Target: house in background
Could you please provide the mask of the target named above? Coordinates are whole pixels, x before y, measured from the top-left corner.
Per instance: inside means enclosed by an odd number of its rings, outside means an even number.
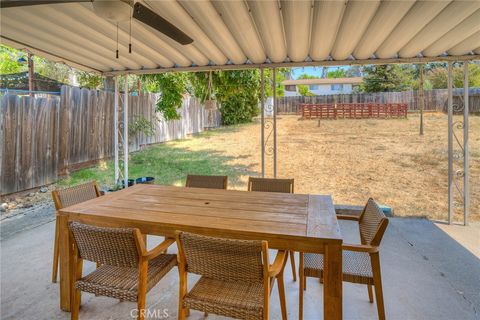
[[[358,86],[362,83],[363,79],[362,77],[353,77],[349,78],[324,78],[308,79],[288,80],[284,80],[281,84],[285,86],[284,96],[302,96],[299,92],[299,87],[303,85],[307,86],[310,92],[314,95],[344,94],[350,94],[358,91]]]

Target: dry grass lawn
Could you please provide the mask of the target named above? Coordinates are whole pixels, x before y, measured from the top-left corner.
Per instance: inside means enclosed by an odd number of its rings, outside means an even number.
[[[278,122],[278,177],[295,178],[295,192],[301,193],[332,194],[336,203],[349,204],[363,204],[369,196],[393,208],[398,216],[424,216],[434,219],[446,220],[447,216],[447,117],[443,114],[426,114],[425,119],[425,136],[418,135],[419,115],[409,115],[409,119],[389,120],[326,120],[321,122],[319,127],[317,120],[299,120],[298,116],[288,115],[280,115]],[[198,152],[213,151],[228,158],[226,165],[240,168],[237,177],[231,179],[231,187],[238,189],[245,189],[248,175],[261,170],[260,145],[260,124],[256,123],[230,128],[222,128],[195,138],[178,142],[172,142],[175,146]],[[471,219],[480,220],[480,117],[472,116],[470,121],[471,175]],[[267,175],[272,176],[272,158],[267,158]],[[454,220],[460,221],[462,217],[458,209]]]

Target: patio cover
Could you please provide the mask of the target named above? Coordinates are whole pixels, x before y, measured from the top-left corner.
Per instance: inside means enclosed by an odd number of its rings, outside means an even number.
[[[153,73],[169,71],[250,68],[264,66],[348,65],[357,64],[474,60],[480,58],[480,1],[416,1],[412,0],[392,1],[371,0],[367,1],[254,1],[232,0],[227,1],[141,0],[144,4],[175,25],[194,40],[192,44],[183,46],[146,25],[133,20],[132,25],[133,52],[128,54],[129,34],[129,21],[119,23],[119,42],[120,58],[115,57],[117,32],[116,24],[96,15],[90,3],[73,3],[1,9],[1,42],[19,49],[26,49],[33,53],[85,70],[111,75],[125,73]]]

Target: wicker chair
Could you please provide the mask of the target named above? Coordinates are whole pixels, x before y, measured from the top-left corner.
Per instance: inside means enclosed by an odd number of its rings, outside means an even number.
[[[294,193],[294,179],[281,179],[259,178],[249,177],[248,186],[248,190],[251,191],[273,192],[288,193]],[[289,251],[290,258],[293,277],[293,280],[296,281],[296,272],[294,251]]]
[[[99,227],[73,222],[69,224],[74,246],[74,290],[72,300],[71,320],[78,319],[82,291],[127,301],[137,302],[138,314],[137,319],[143,320],[145,316],[146,293],[151,289],[177,264],[176,255],[162,253],[176,240],[167,239],[150,251],[147,251],[142,235],[138,229],[126,228],[111,228]],[[100,266],[94,271],[82,278],[83,259],[95,262]]]
[[[220,176],[198,175],[192,175],[188,174],[186,181],[186,187],[202,188],[221,189],[227,189],[228,177],[226,176]]]
[[[178,258],[178,267],[180,274],[179,319],[185,319],[191,309],[202,311],[206,314],[211,313],[239,319],[269,319],[269,298],[275,279],[278,280],[282,319],[287,318],[283,277],[283,272],[287,257],[286,251],[279,251],[273,264],[269,265],[268,245],[266,241],[252,241],[225,239],[210,237],[188,233],[177,232]],[[188,293],[187,291],[187,273],[202,275],[200,279]]]
[[[92,181],[87,183],[75,186],[61,190],[56,190],[52,191],[52,195],[57,213],[57,218],[58,218],[58,210],[73,205],[98,197],[102,194],[96,182]],[[56,220],[55,232],[54,249],[53,261],[52,276],[52,282],[55,283],[57,279],[58,268],[59,260],[59,232],[58,219]]]
[[[368,285],[369,302],[373,303],[373,299],[372,284],[375,288],[375,293],[379,320],[385,319],[385,315],[383,297],[380,266],[379,250],[379,246],[388,224],[388,220],[376,202],[370,198],[364,208],[359,214],[345,215],[336,215],[340,219],[358,221],[361,241],[361,244],[343,244],[343,281]],[[303,291],[306,290],[306,277],[314,277],[319,278],[323,283],[323,255],[317,254],[304,254],[300,253],[300,296],[299,319],[303,318]]]

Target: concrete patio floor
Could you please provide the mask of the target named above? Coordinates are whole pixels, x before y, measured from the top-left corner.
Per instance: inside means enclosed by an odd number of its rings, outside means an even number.
[[[480,224],[475,224],[469,227],[439,225],[424,219],[391,218],[381,249],[382,272],[387,319],[480,319],[480,259],[478,249],[480,245]],[[51,221],[11,234],[6,230],[16,222],[2,221],[2,233],[8,237],[1,236],[1,300],[0,319],[70,319],[70,314],[59,310],[58,285],[50,282],[54,227]],[[174,268],[147,296],[147,307],[158,317],[150,319],[176,319],[178,290],[178,272]],[[80,319],[132,319],[131,314],[135,304],[83,293]],[[344,300],[343,305],[344,319],[377,319],[376,305],[368,302],[367,287],[344,282]],[[305,319],[322,319],[322,286],[317,279],[309,278],[305,298]],[[291,265],[287,264],[285,275],[289,319],[298,319],[298,282],[292,282]],[[346,241],[358,242],[358,231],[354,223],[341,221],[341,225]],[[271,295],[272,319],[280,319],[278,293],[275,288]],[[203,313],[192,311],[190,319],[203,319]],[[159,242],[161,238],[149,237],[149,246]],[[92,270],[93,264],[85,266],[85,272]],[[460,240],[463,245],[456,241],[452,236]],[[208,319],[220,318],[212,315]],[[192,276],[190,284],[196,280]]]

